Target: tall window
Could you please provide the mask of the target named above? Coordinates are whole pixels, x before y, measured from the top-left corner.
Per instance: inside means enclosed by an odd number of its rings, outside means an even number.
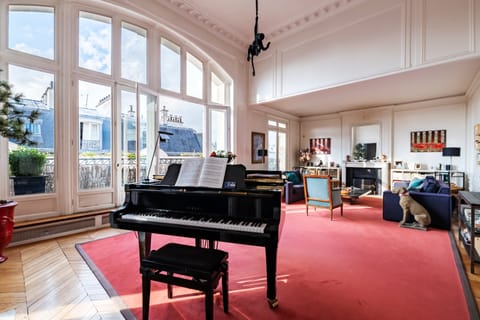
[[[39,175],[45,177],[44,190],[31,188],[28,193],[55,193],[59,197],[43,196],[37,207],[21,205],[23,218],[54,216],[60,213],[68,213],[112,207],[124,201],[122,183],[143,180],[151,167],[149,177],[187,156],[206,156],[211,149],[231,149],[229,129],[232,82],[226,73],[193,43],[172,31],[164,34],[165,26],[141,15],[124,10],[108,1],[104,2],[86,1],[45,1],[10,0],[0,2],[0,41],[1,76],[12,83],[14,91],[24,93],[24,101],[19,107],[27,109],[38,108],[42,113],[36,122],[24,124],[38,145],[26,148],[46,154],[46,164]],[[13,188],[13,172],[4,172],[3,176],[11,177],[1,181],[0,194],[15,196],[19,194]],[[156,141],[160,126],[166,126],[175,135],[166,137],[159,149]],[[11,142],[3,145],[5,153],[19,147]],[[1,167],[11,170],[7,157],[0,157]],[[15,197],[18,202],[31,201],[29,197]],[[77,141],[72,151],[72,138]]]
[[[232,150],[226,150],[228,145],[227,136],[227,111],[219,109],[210,109],[209,113],[210,117],[209,121],[210,125],[210,132],[209,151],[219,150],[230,151]]]
[[[138,140],[140,152],[140,160],[139,171],[140,181],[146,178],[151,178],[151,173],[155,172],[166,171],[168,164],[165,164],[165,167],[157,170],[156,165],[157,161],[152,161],[157,154],[153,153],[160,147],[156,146],[158,131],[158,123],[157,119],[158,115],[157,110],[157,98],[155,95],[147,94],[140,94],[139,104],[139,126],[140,124]],[[152,163],[152,167],[150,169],[150,163]]]
[[[213,72],[211,74],[211,102],[216,103],[224,105],[225,103],[226,93],[225,91],[226,87],[224,81],[218,76]]]
[[[286,170],[286,156],[287,126],[286,122],[279,121],[275,120],[268,120],[268,128],[269,126],[268,135],[268,170]]]
[[[55,192],[55,164],[54,160],[55,142],[55,132],[54,85],[54,78],[53,74],[13,65],[9,65],[8,70],[9,82],[13,84],[13,88],[16,93],[23,93],[23,98],[21,104],[17,106],[20,110],[25,110],[28,115],[33,110],[38,110],[40,114],[38,119],[32,124],[25,122],[32,133],[31,138],[37,145],[30,147],[21,147],[12,142],[9,145],[9,153],[21,156],[18,163],[10,162],[10,171],[13,181],[14,188],[12,194],[17,195],[36,193],[50,193]],[[24,176],[38,176],[34,182],[29,182],[26,184],[20,180]],[[38,153],[46,160],[42,163],[38,161]],[[15,151],[26,150],[20,154]]]
[[[144,29],[122,21],[121,57],[121,72],[122,78],[146,84],[147,80],[147,31]]]
[[[111,59],[112,35],[111,18],[87,12],[80,12],[79,17],[79,37],[78,42],[79,53],[78,62],[80,67],[107,74],[111,74]]]
[[[121,184],[131,183],[137,181],[136,171],[137,161],[137,117],[136,96],[135,92],[121,90],[120,105],[121,103],[121,121],[120,128],[121,130],[120,135],[121,155],[122,179]]]
[[[79,106],[78,110],[79,126],[79,162],[78,166],[79,170],[79,190],[91,189],[108,188],[112,185],[112,176],[111,131],[111,88],[107,86],[97,84],[84,81],[79,81],[78,86],[78,96]]]
[[[205,107],[201,104],[197,104],[174,98],[163,96],[160,99],[160,105],[164,106],[161,110],[161,122],[160,126],[161,130],[173,133],[166,142],[161,142],[160,145],[163,152],[172,157],[187,156],[201,156],[203,152],[204,126],[204,111]]]
[[[161,38],[161,55],[160,59],[161,77],[161,87],[164,89],[179,93],[181,86],[181,54],[180,47],[167,39]]]
[[[50,7],[38,6],[9,5],[8,48],[15,50],[41,57],[54,60],[54,41],[55,37],[54,20],[54,9]]]
[[[201,61],[194,56],[187,52],[187,59],[186,72],[187,70],[186,79],[186,91],[187,95],[198,98],[203,98],[203,65]]]

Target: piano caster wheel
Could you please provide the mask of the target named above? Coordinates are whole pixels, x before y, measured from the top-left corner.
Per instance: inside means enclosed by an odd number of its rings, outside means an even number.
[[[269,305],[271,309],[276,309],[278,307],[279,303],[278,304],[278,299],[267,299]]]

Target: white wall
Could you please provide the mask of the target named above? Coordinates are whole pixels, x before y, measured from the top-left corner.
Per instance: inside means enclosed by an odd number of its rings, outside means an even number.
[[[480,159],[475,149],[474,140],[474,125],[480,124],[480,80],[477,73],[477,78],[472,87],[468,97],[470,97],[467,108],[467,119],[468,119],[466,127],[465,143],[466,155],[468,160],[467,163],[467,170],[469,173],[469,182],[470,190],[476,191],[480,191],[480,162],[476,159]]]
[[[328,117],[313,119],[309,119],[302,121],[300,131],[301,140],[300,146],[302,149],[309,148],[310,139],[315,138],[331,138],[331,155],[314,155],[311,160],[312,162],[317,163],[321,160],[325,164],[332,162],[340,164],[344,157],[342,150],[342,145],[341,118],[337,116],[330,116]],[[300,148],[295,151],[298,153]],[[296,160],[298,164],[298,159],[296,159]]]
[[[466,98],[457,98],[455,99],[446,99],[438,101],[431,101],[420,104],[414,104],[397,107],[393,112],[393,126],[392,130],[394,139],[393,152],[393,161],[402,161],[408,163],[408,168],[413,168],[413,163],[420,163],[423,169],[435,169],[441,164],[444,169],[446,164],[450,164],[450,157],[442,157],[442,152],[410,152],[410,132],[428,130],[446,130],[446,147],[461,147],[461,156],[452,158],[452,163],[454,170],[465,171],[466,169],[465,141],[466,131]]]
[[[252,104],[324,89],[420,67],[478,54],[480,14],[480,0],[370,0],[359,2],[356,6],[316,23],[309,25],[294,35],[273,41],[269,50],[256,60],[257,77],[250,78],[250,91],[248,101]]]
[[[461,147],[461,156],[453,159],[452,163],[455,170],[466,171],[469,178],[480,170],[475,168],[471,173],[469,169],[471,158],[468,145],[473,144],[468,142],[467,131],[473,131],[473,125],[468,124],[467,117],[467,97],[461,97],[426,101],[420,103],[382,107],[342,113],[341,114],[307,119],[302,119],[301,126],[301,147],[307,147],[310,138],[323,137],[332,137],[332,160],[339,164],[344,162],[346,155],[351,155],[353,150],[352,135],[352,128],[359,125],[380,124],[380,144],[377,148],[379,155],[386,154],[388,162],[402,161],[407,163],[411,169],[414,163],[421,163],[423,169],[437,168],[439,163],[443,166],[450,163],[450,158],[442,157],[441,152],[410,152],[410,135],[411,131],[436,130],[446,129],[447,135],[447,147]],[[477,91],[469,109],[474,110],[474,116],[480,124],[480,94]],[[474,179],[478,187],[479,179]]]

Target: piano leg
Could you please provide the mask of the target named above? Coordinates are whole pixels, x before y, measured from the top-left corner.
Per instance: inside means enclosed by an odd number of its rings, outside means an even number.
[[[276,297],[276,271],[277,249],[277,245],[276,243],[272,245],[267,245],[265,248],[266,257],[267,279],[267,300],[269,304],[270,308],[274,309],[278,307],[278,301]]]
[[[138,234],[139,249],[139,253],[140,263],[143,258],[144,258],[148,256],[151,250],[151,233],[147,232],[139,231]]]

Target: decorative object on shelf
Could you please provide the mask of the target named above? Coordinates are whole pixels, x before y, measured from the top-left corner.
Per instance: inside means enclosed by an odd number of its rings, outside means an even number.
[[[452,157],[459,157],[460,155],[460,148],[458,147],[446,147],[442,149],[442,156],[446,157],[450,157],[450,164],[448,165],[446,165],[446,170],[449,171],[452,169]]]
[[[306,165],[311,159],[311,154],[309,148],[304,148],[306,149],[301,149],[299,152],[299,161],[304,165]]]
[[[446,130],[430,130],[426,131],[416,131],[410,133],[411,141],[411,152],[440,152],[446,145]]]
[[[365,145],[361,143],[357,143],[355,146],[353,154],[354,160],[363,161],[366,159],[366,150]]]
[[[265,150],[265,134],[263,133],[256,132],[252,132],[251,137],[251,162],[254,163],[265,163],[265,157],[262,152],[262,155],[259,155],[259,150]]]
[[[331,138],[311,138],[310,141],[310,150],[312,154],[330,154],[331,152]]]
[[[210,153],[210,157],[227,158],[228,158],[228,163],[230,163],[234,161],[237,155],[230,151],[218,150],[215,151],[213,151]]]
[[[270,42],[268,42],[265,47],[262,41],[266,38],[264,33],[259,33],[258,30],[258,0],[256,0],[256,15],[254,29],[254,38],[253,42],[249,46],[247,54],[247,61],[251,61],[252,71],[252,75],[255,76],[254,57],[259,55],[262,50],[265,51],[269,48],[270,44]]]
[[[417,170],[421,170],[422,166],[420,163],[415,163],[414,165],[414,169]]]

